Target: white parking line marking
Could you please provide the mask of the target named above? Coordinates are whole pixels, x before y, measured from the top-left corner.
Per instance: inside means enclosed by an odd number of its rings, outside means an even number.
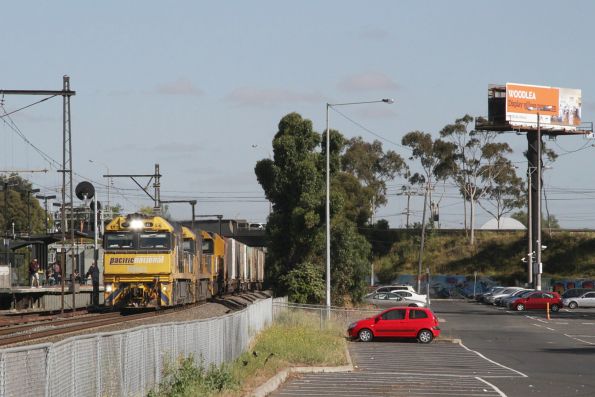
[[[595,323],[580,323],[583,325],[595,325]]]
[[[555,331],[555,329],[548,327],[543,327],[551,331]]]
[[[488,385],[502,397],[507,397],[505,393],[504,393],[498,388],[494,385],[479,377],[476,377],[476,379]]]
[[[590,338],[595,338],[595,335],[566,335],[569,336],[573,337]]]
[[[522,376],[523,377],[528,377],[527,375],[521,372],[511,368],[503,365],[486,357],[482,354],[478,352],[468,348],[468,347],[459,342],[460,347],[461,346],[467,350],[474,353],[488,361],[496,365],[516,373]]]
[[[527,318],[540,322],[544,323],[548,323],[548,321],[532,316],[526,315]]]
[[[595,345],[595,343],[590,342],[583,340],[579,338],[577,338],[567,334],[563,334],[566,336],[570,338],[590,345]]]

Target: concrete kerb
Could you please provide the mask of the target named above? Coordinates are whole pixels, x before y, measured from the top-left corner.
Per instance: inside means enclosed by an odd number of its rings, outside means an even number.
[[[321,373],[328,372],[326,373],[339,372],[352,372],[354,369],[347,345],[345,345],[345,352],[348,364],[343,366],[329,367],[292,367],[284,370],[276,374],[263,384],[250,393],[249,396],[254,397],[264,397],[273,392],[286,381],[290,374],[295,373]]]

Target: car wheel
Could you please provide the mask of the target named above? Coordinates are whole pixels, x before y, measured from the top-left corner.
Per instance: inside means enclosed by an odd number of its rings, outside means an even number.
[[[524,311],[525,309],[525,308],[524,304],[520,303],[516,306],[516,310],[519,311]]]
[[[368,342],[372,341],[373,337],[373,336],[372,332],[368,329],[363,329],[359,331],[358,336],[361,342]]]
[[[432,332],[426,329],[419,331],[417,339],[420,343],[424,343],[425,344],[429,343],[433,340],[433,336]]]
[[[558,304],[552,304],[550,308],[552,312],[558,312],[560,308]]]
[[[571,309],[576,309],[578,306],[579,305],[575,302],[573,301],[569,303],[568,307]]]

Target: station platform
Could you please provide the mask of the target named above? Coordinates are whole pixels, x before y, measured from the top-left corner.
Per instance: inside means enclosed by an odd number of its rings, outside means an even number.
[[[30,287],[23,286],[0,290],[0,315],[5,314],[31,312],[41,312],[62,310],[62,290],[60,285],[54,285],[56,286]],[[75,308],[85,308],[91,304],[92,294],[93,289],[91,284],[79,285],[75,285]],[[70,285],[66,285],[64,289],[64,309],[69,310],[73,308],[73,297]],[[99,303],[103,305],[103,286],[101,285],[99,289]]]

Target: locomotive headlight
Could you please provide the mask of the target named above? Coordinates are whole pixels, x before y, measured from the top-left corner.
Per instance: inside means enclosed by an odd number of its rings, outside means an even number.
[[[108,293],[113,291],[113,285],[111,284],[106,284],[105,289],[106,293],[107,291]]]
[[[144,224],[143,220],[139,219],[134,219],[130,221],[130,228],[134,230],[139,230],[143,229],[144,225]]]
[[[167,291],[167,285],[162,285],[162,289],[163,291]]]

